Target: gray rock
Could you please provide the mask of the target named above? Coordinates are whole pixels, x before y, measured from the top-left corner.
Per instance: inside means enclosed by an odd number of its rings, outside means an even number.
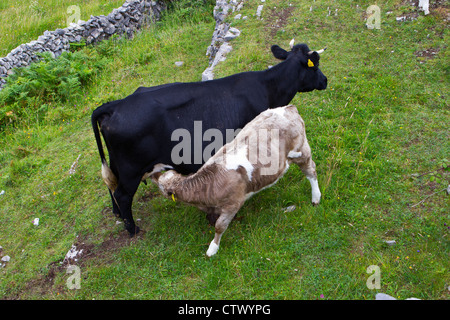
[[[376,296],[376,300],[396,300],[395,298],[387,294],[383,293],[377,293]]]
[[[229,41],[239,36],[241,32],[236,28],[233,27],[228,30],[229,31],[225,34],[224,39],[225,41]]]
[[[101,27],[105,27],[109,25],[109,23],[108,19],[104,16],[100,16],[98,20],[99,23]]]
[[[377,293],[375,299],[378,300],[397,300],[397,299],[387,294],[383,293]],[[404,300],[420,300],[420,299],[412,297]]]
[[[259,18],[261,17],[261,14],[263,9],[263,5],[259,5],[257,8],[256,16]]]
[[[286,213],[288,213],[293,211],[297,208],[296,207],[295,205],[290,205],[292,206],[289,206],[285,208],[283,208],[283,212]]]
[[[97,38],[100,36],[101,32],[103,32],[103,29],[99,28],[101,29],[95,29],[91,32],[91,36],[96,39]]]
[[[213,79],[214,77],[213,68],[211,67],[209,67],[205,69],[202,73],[202,81],[208,81]]]
[[[116,28],[113,24],[109,24],[104,30],[106,31],[104,32],[110,35],[115,33],[116,29]]]

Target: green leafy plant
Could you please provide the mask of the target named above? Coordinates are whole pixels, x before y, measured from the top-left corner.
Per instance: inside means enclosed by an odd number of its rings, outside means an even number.
[[[443,182],[443,173],[438,172],[441,170],[447,171],[449,167],[449,162],[447,159],[443,159],[438,163],[439,165],[439,169],[434,171],[430,173],[430,177],[429,178],[430,182],[434,182],[433,181],[439,184],[442,180]]]
[[[49,103],[52,104],[64,103],[80,96],[84,86],[88,85],[94,74],[101,69],[104,64],[104,59],[99,59],[97,52],[93,50],[73,52],[63,52],[60,57],[54,58],[50,53],[46,52],[41,54],[42,60],[27,67],[15,69],[13,74],[8,77],[6,85],[0,92],[0,129],[11,123],[32,117],[36,117],[40,118],[45,115]]]
[[[196,17],[207,16],[211,14],[210,9],[211,5],[216,1],[208,0],[195,0],[191,1],[185,0],[178,1],[170,0],[166,0],[167,5],[169,10],[176,12],[177,17],[171,16],[172,19],[180,19],[180,21],[185,21]]]

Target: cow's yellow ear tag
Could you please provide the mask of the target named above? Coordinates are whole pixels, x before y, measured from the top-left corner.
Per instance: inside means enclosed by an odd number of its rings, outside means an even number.
[[[172,192],[172,199],[175,203],[176,201],[174,194]]]
[[[314,67],[314,63],[309,59],[308,60],[308,67]]]

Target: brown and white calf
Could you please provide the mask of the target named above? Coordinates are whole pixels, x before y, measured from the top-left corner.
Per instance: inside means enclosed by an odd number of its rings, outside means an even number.
[[[274,184],[282,177],[292,163],[297,164],[310,182],[312,190],[312,202],[315,206],[319,203],[321,195],[318,184],[314,161],[311,156],[311,150],[306,137],[304,123],[295,106],[291,105],[264,111],[240,131],[233,141],[225,145],[194,174],[184,176],[172,170],[161,172],[166,166],[159,164],[151,175],[153,181],[158,184],[160,190],[167,197],[178,200],[192,205],[207,213],[210,222],[215,225],[215,235],[206,253],[208,257],[217,253],[222,235],[231,221],[247,199],[257,192]]]

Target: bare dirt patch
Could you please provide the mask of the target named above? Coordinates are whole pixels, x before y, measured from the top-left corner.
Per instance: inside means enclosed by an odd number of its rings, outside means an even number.
[[[15,300],[35,296],[39,296],[53,294],[56,299],[59,294],[67,290],[64,285],[54,283],[59,276],[66,276],[68,266],[75,265],[81,268],[88,265],[92,261],[105,264],[114,262],[116,254],[120,249],[129,245],[134,241],[138,241],[141,234],[131,238],[125,230],[117,234],[110,234],[109,237],[99,244],[94,244],[78,237],[63,259],[51,263],[46,267],[47,271],[31,280],[21,289],[19,293],[15,292],[5,296],[1,299],[10,300]]]
[[[437,0],[429,2],[429,9],[430,13],[438,16],[443,19],[450,20],[450,2],[447,0]],[[418,17],[421,11],[418,6],[419,4],[419,0],[405,0],[399,5],[401,6],[408,7],[409,5],[410,10],[414,10],[414,11],[406,13],[406,20],[410,20],[414,19]]]
[[[266,28],[268,28],[271,36],[273,38],[279,30],[282,30],[288,23],[294,9],[294,7],[290,6],[289,7],[283,8],[271,8],[268,16],[269,22]]]
[[[438,54],[439,50],[440,49],[430,48],[431,49],[420,50],[413,53],[420,59],[432,59]]]

